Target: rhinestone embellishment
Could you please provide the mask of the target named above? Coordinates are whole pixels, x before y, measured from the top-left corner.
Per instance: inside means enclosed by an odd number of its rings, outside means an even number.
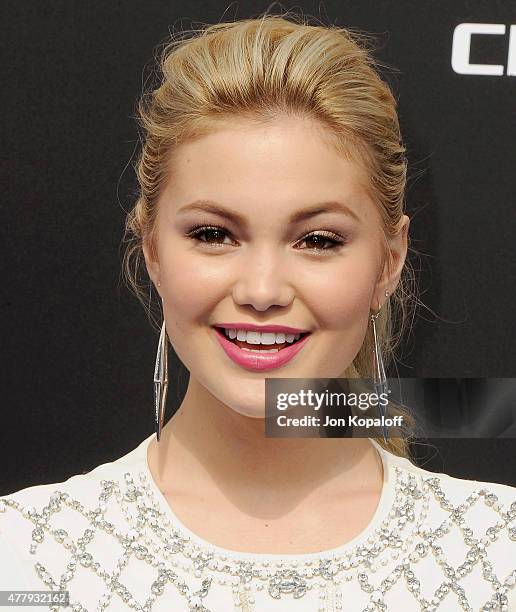
[[[490,546],[504,536],[509,547],[514,540],[516,524],[516,499],[505,508],[495,494],[485,488],[472,491],[460,504],[454,505],[449,501],[440,477],[426,477],[394,466],[393,499],[375,530],[368,531],[354,547],[342,547],[340,554],[315,556],[303,561],[248,559],[245,554],[228,556],[208,546],[202,546],[172,522],[162,508],[147,474],[126,472],[121,480],[99,480],[100,492],[97,505],[91,509],[65,491],[55,491],[41,510],[17,501],[16,494],[0,500],[0,528],[3,511],[18,511],[28,522],[32,539],[29,551],[35,558],[40,544],[49,539],[63,547],[70,556],[62,574],[53,576],[39,558],[34,565],[35,573],[48,589],[70,591],[72,612],[93,612],[74,598],[74,579],[78,566],[96,575],[106,588],[94,611],[101,612],[109,608],[119,610],[122,603],[136,612],[150,612],[158,599],[173,591],[183,598],[185,609],[195,612],[218,612],[207,603],[214,582],[231,590],[235,611],[255,612],[256,594],[263,593],[275,600],[286,598],[302,600],[311,589],[317,591],[320,611],[337,612],[342,610],[343,590],[354,588],[351,602],[358,610],[383,612],[388,610],[386,602],[392,588],[400,582],[410,598],[407,605],[425,612],[435,612],[449,596],[454,598],[460,610],[509,611],[509,593],[516,585],[516,566],[505,577],[498,575],[490,557]],[[131,560],[154,568],[155,576],[149,584],[148,597],[139,602],[124,578],[124,570]],[[89,545],[101,533],[122,551],[111,572],[102,567]],[[473,602],[460,581],[478,567],[491,592],[487,602]],[[55,519],[64,508],[75,511],[87,519],[88,525],[80,537],[74,538],[70,530],[56,524]],[[441,582],[430,597],[424,597],[425,570],[419,565],[423,559],[432,562],[442,576]],[[463,562],[454,567],[448,559],[445,536],[453,532],[463,538]],[[481,525],[484,535],[475,534],[469,523],[469,509],[480,504],[485,516]],[[106,518],[106,511],[111,504],[121,509],[125,521],[115,525]],[[430,525],[427,521],[430,507],[436,517],[439,512],[444,518],[440,523]],[[361,596],[364,605],[355,604],[355,598]],[[508,549],[507,556],[514,559],[516,555]],[[106,539],[105,546],[111,548],[111,543]]]
[[[306,593],[307,585],[306,581],[294,570],[286,569],[277,571],[269,580],[268,591],[271,596],[276,599],[280,599],[282,594],[289,593],[293,593],[294,598],[300,598]]]

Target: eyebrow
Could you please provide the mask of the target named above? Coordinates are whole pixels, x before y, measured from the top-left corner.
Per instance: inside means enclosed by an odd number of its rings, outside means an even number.
[[[314,217],[320,214],[327,213],[339,213],[351,217],[360,222],[359,218],[353,210],[343,203],[336,201],[321,202],[293,213],[289,219],[289,223],[294,224]],[[247,218],[239,213],[230,210],[217,203],[210,200],[197,200],[180,208],[177,214],[193,211],[209,212],[220,216],[245,227],[249,225]]]

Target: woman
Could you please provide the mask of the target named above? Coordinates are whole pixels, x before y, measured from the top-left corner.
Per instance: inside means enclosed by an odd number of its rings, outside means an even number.
[[[68,589],[73,610],[350,610],[516,610],[516,492],[509,486],[460,480],[419,469],[409,461],[404,439],[268,438],[264,436],[264,378],[371,377],[372,352],[390,358],[396,339],[392,319],[404,320],[410,297],[406,264],[409,218],[403,213],[406,165],[394,98],[360,39],[343,28],[308,25],[293,18],[266,16],[260,19],[212,25],[190,39],[171,43],[162,54],[162,82],[138,107],[145,136],[137,170],[141,193],[126,222],[131,241],[124,264],[135,290],[142,293],[136,277],[140,255],[160,298],[164,316],[156,366],[156,432],[124,457],[62,482],[28,488],[3,498],[0,516],[2,589]],[[184,401],[162,429],[162,411],[167,390],[166,336],[191,374]]]

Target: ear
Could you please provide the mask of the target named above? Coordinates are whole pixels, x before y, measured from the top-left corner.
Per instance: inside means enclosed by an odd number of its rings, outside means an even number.
[[[160,290],[157,286],[161,278],[159,260],[158,262],[157,254],[152,244],[150,239],[148,237],[143,239],[142,244],[142,248],[144,256],[146,266],[149,276],[156,288],[159,294]]]
[[[407,215],[403,215],[398,224],[395,235],[388,239],[388,245],[389,249],[380,278],[377,283],[373,300],[372,307],[378,312],[385,300],[385,292],[387,291],[389,295],[393,294],[399,282],[407,254],[408,246],[408,231],[410,223],[410,219]]]

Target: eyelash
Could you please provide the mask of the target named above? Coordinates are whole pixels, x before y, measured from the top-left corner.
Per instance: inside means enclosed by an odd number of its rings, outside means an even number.
[[[301,242],[305,241],[313,237],[320,237],[331,243],[332,246],[328,248],[318,248],[314,247],[302,250],[316,251],[318,254],[327,251],[333,251],[343,246],[348,241],[341,234],[324,230],[312,232],[304,236],[301,240]],[[232,235],[229,229],[222,225],[200,225],[192,228],[187,232],[186,236],[198,242],[203,243],[212,248],[218,248],[224,246],[228,246],[221,243],[210,243],[205,240],[200,239],[199,237],[209,231],[220,231],[230,236]]]

